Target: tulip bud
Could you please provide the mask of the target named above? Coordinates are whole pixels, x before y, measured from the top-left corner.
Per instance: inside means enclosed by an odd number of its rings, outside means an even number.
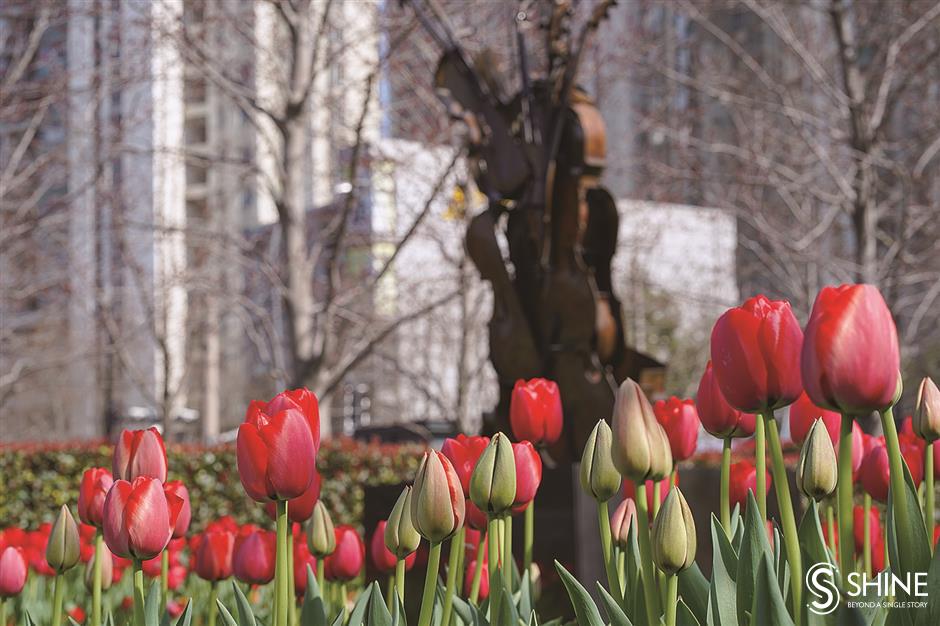
[[[940,390],[931,378],[925,376],[919,388],[915,412],[913,418],[913,429],[918,436],[929,443],[936,441],[940,436]]]
[[[636,521],[637,515],[635,503],[632,498],[625,498],[615,511],[611,520],[611,530],[613,543],[622,549],[626,549],[628,545],[630,529]]]
[[[821,418],[817,418],[812,426],[801,450],[797,476],[798,484],[802,492],[818,502],[835,490],[838,478],[837,462],[835,452],[824,422]]]
[[[606,502],[619,490],[622,479],[613,463],[612,454],[612,432],[606,421],[601,418],[592,431],[586,443],[582,457],[580,471],[580,481],[583,490],[599,502]]]
[[[691,511],[679,487],[674,487],[669,493],[653,523],[651,531],[651,544],[653,560],[664,573],[672,575],[689,568],[694,562],[697,544],[695,527]]]
[[[443,541],[459,530],[463,524],[465,513],[465,503],[458,475],[447,457],[436,451],[427,451],[424,455],[417,471],[413,489],[411,505],[411,519],[417,532],[433,544]],[[505,444],[507,451],[506,459],[513,474],[516,470],[511,447],[506,439]],[[514,488],[508,499],[507,507],[513,503]],[[471,477],[471,494],[475,480]]]
[[[420,543],[420,536],[415,528],[411,518],[412,487],[406,486],[400,495],[391,512],[384,531],[384,542],[389,551],[399,559],[403,559],[416,551]]]
[[[101,589],[106,590],[111,587],[113,579],[113,559],[110,553],[105,550],[101,565]],[[95,562],[97,558],[97,553],[86,563],[84,575],[84,584],[89,591],[92,591],[94,587],[94,576]]]
[[[508,438],[502,433],[497,433],[481,455],[470,479],[470,498],[478,508],[492,516],[503,514],[511,508],[515,499],[516,487],[516,476],[515,461],[512,446]]]
[[[61,574],[70,569],[77,563],[80,557],[80,541],[77,525],[68,507],[63,505],[51,529],[46,548],[46,560],[48,564],[56,573]]]
[[[308,547],[311,553],[320,560],[333,553],[336,547],[334,527],[331,517],[322,501],[318,501],[314,508],[311,520],[308,526],[307,539]]]
[[[0,550],[0,603],[5,598],[13,597],[20,594],[24,587],[28,576],[28,565],[21,548],[10,545]]]
[[[635,481],[660,480],[672,471],[672,455],[668,439],[662,427],[656,419],[652,408],[645,394],[637,383],[628,377],[620,386],[615,402],[612,423],[613,444],[612,457],[614,465],[623,476]]]

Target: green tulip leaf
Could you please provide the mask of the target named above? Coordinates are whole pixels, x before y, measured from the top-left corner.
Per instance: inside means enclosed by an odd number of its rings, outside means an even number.
[[[369,604],[369,615],[368,622],[369,626],[392,626],[392,616],[387,607],[380,588],[378,582],[373,582],[371,586],[371,598]]]
[[[528,624],[533,613],[533,605],[530,590],[532,588],[528,571],[523,573],[519,586],[518,599],[516,603],[517,609],[521,620]]]
[[[905,491],[904,496],[907,502],[908,516],[907,524],[902,527],[898,527],[893,504],[895,496],[889,487],[887,511],[888,537],[888,545],[891,568],[901,574],[912,572],[928,572],[930,565],[931,543],[928,539],[926,528],[916,489],[910,471],[902,457],[901,462],[904,475]],[[900,557],[898,546],[902,536],[913,548],[910,562],[904,562]]]
[[[714,548],[713,556],[712,577],[709,587],[708,612],[705,622],[709,626],[737,626],[738,622],[736,601],[737,591],[735,580],[738,564],[738,559],[718,519],[712,513],[711,527],[712,544]]]
[[[917,611],[915,622],[916,626],[931,626],[940,623],[940,550],[935,550],[928,570],[927,585],[928,594],[926,610]]]
[[[604,626],[604,623],[595,604],[583,586],[556,560],[555,566],[567,591],[575,611],[577,622],[580,626]]]
[[[144,608],[144,617],[146,626],[159,626],[160,622],[161,606],[161,589],[159,579],[155,579],[151,585],[149,590]]]
[[[701,626],[701,623],[690,608],[686,603],[683,598],[679,598],[676,613],[676,626]]]
[[[252,610],[250,604],[237,584],[233,580],[232,585],[235,592],[238,614],[238,618],[239,626],[256,626],[256,621]]]
[[[371,586],[367,586],[360,594],[357,599],[349,616],[347,626],[361,626],[364,622],[365,617],[371,595],[373,590]],[[342,617],[342,610],[339,615]]]
[[[300,622],[301,626],[327,626],[328,620],[324,603],[316,578],[313,573],[311,566],[308,564],[306,568],[307,584],[301,611]]]
[[[596,584],[611,626],[633,626],[630,620],[626,615],[621,608],[610,594],[599,581]]]
[[[775,580],[776,576],[772,564],[770,556],[766,553],[761,556],[756,573],[756,581],[753,600],[753,607],[751,613],[751,626],[793,626],[794,622],[787,611],[785,601]]]
[[[225,606],[220,600],[216,600],[217,605],[219,610],[219,616],[225,626],[238,626],[237,622],[232,615]]]
[[[744,515],[744,532],[738,556],[738,567],[735,577],[737,584],[737,612],[739,619],[754,606],[755,590],[762,559],[767,559],[768,563],[772,562],[772,555],[764,523],[760,516],[757,504],[753,492],[748,491],[748,502]]]
[[[678,592],[688,609],[692,611],[698,623],[706,622],[709,591],[709,582],[702,573],[697,564],[693,563],[690,567],[678,574]]]
[[[190,599],[188,599],[185,607],[180,617],[176,623],[176,626],[189,626],[191,625],[193,609],[194,602]],[[109,617],[110,619],[110,612]]]

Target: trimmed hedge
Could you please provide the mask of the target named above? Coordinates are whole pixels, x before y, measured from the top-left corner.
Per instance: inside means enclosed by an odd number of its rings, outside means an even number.
[[[96,466],[111,468],[112,445],[104,442],[75,442],[63,444],[0,445],[0,527],[15,526],[31,529],[46,521],[52,521],[59,505],[68,504],[76,511],[79,486],[84,469]],[[424,447],[416,444],[394,444],[366,443],[349,439],[329,439],[322,443],[317,464],[323,478],[322,497],[337,523],[361,524],[365,487],[412,481]],[[207,447],[172,445],[168,448],[169,480],[183,480],[189,490],[193,511],[192,532],[199,532],[207,522],[224,515],[231,515],[240,523],[267,523],[264,507],[246,497],[238,477],[234,445]]]

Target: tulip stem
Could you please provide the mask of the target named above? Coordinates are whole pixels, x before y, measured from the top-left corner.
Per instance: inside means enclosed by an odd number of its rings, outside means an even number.
[[[835,514],[834,510],[835,508],[831,502],[826,504],[826,518],[828,542],[828,547],[834,558],[837,551],[837,541],[835,529]]]
[[[325,557],[317,559],[317,584],[320,589],[321,595],[325,596],[325,591],[324,587],[325,581]]]
[[[481,532],[476,554],[476,560],[474,564],[474,574],[471,587],[470,600],[472,604],[477,605],[482,577],[484,555],[484,551],[487,544],[487,533],[485,529]]]
[[[8,601],[4,598],[0,598],[0,625],[5,626],[8,624],[7,617],[7,611]]]
[[[872,557],[871,528],[871,521],[870,517],[872,500],[870,494],[865,493],[863,499],[863,511],[864,515],[863,528],[864,532],[863,547],[863,557],[864,571],[869,577],[873,575],[872,568]]]
[[[488,548],[488,580],[492,581],[499,564],[499,540],[500,536],[499,531],[499,522],[495,517],[489,519],[488,526],[488,531],[489,541],[487,542]]]
[[[288,609],[288,621],[291,626],[297,624],[297,604],[295,596],[295,591],[294,558],[294,538],[290,528],[291,525],[289,521],[289,529],[287,542],[288,552],[288,559],[287,576],[288,580],[286,585],[288,589],[287,595],[289,604]]]
[[[598,501],[597,506],[600,536],[603,552],[604,562],[608,583],[608,587],[612,596],[621,607],[623,604],[623,600],[621,587],[615,563],[615,558],[612,552],[612,535],[610,523],[608,501]]]
[[[781,519],[785,547],[791,574],[790,578],[793,603],[793,607],[801,607],[801,597],[803,581],[800,546],[794,511],[791,499],[789,482],[784,461],[777,423],[771,411],[761,416],[757,423],[766,422],[771,454],[773,479],[779,512]],[[794,610],[796,625],[800,624],[801,610]],[[767,479],[762,469],[758,468],[758,480]],[[848,541],[853,541],[851,529],[848,534]],[[851,440],[846,448],[851,455]],[[851,515],[851,501],[848,515]],[[848,553],[852,554],[851,544]]]
[[[145,626],[144,608],[145,596],[143,577],[142,563],[139,559],[134,559],[133,564],[133,570],[134,574],[133,578],[135,593],[133,611],[134,622],[135,626]]]
[[[456,581],[458,572],[459,562],[459,554],[463,546],[464,540],[465,528],[461,527],[454,536],[450,539],[447,576],[444,605],[441,623],[441,626],[449,626],[452,615]]]
[[[96,535],[93,576],[93,596],[92,605],[91,626],[101,626],[102,613],[101,606],[102,578],[102,563],[104,556],[104,546],[103,533],[99,530]],[[0,624],[6,626],[6,621],[0,620]]]
[[[433,609],[439,569],[441,553],[441,542],[432,542],[430,549],[419,617],[418,626],[430,626],[432,618]]]
[[[896,426],[894,420],[892,408],[890,407],[881,413],[882,426],[884,432],[889,460],[891,501],[893,510],[895,528],[909,528],[910,516],[905,490],[903,463]],[[897,535],[899,563],[891,564],[900,571],[910,566],[914,557],[913,548],[909,543],[909,533],[900,532],[895,534]]]
[[[731,441],[731,437],[726,437],[723,442],[720,482],[720,508],[721,522],[727,537],[731,538],[730,492]]]
[[[292,563],[288,562],[288,500],[276,500],[276,529],[277,533],[276,542],[275,591],[275,615],[274,626],[287,626],[289,593],[287,586],[288,579],[287,572],[293,569]]]
[[[933,551],[933,542],[935,522],[935,501],[934,478],[934,442],[927,443],[925,458],[925,520],[927,527],[927,534],[931,548],[931,554]]]
[[[667,626],[675,626],[676,622],[676,616],[678,600],[678,575],[671,574],[667,576],[667,596],[665,622]]]
[[[396,580],[395,573],[393,572],[388,575],[385,598],[386,606],[390,612],[394,612],[395,608],[396,590]],[[396,570],[397,568],[397,561],[396,563]]]
[[[514,563],[512,549],[512,520],[511,513],[507,513],[503,520],[503,538],[504,542],[503,547],[502,568],[504,581],[506,589],[510,594],[512,593],[513,571],[513,565]]]
[[[398,598],[399,598],[402,604],[404,604],[405,592],[405,575],[406,563],[404,559],[398,559],[396,563],[395,575],[395,579]]]
[[[534,538],[534,516],[535,498],[529,504],[524,513],[524,547],[523,572],[529,572],[532,561]]]
[[[215,626],[218,612],[218,605],[217,601],[218,597],[218,582],[214,580],[211,584],[208,611],[208,626]]]
[[[765,431],[765,420],[759,417],[755,422],[755,454],[756,476],[757,498],[758,509],[762,520],[766,522],[767,516],[767,507],[766,498],[767,494],[766,475],[766,454]]]
[[[648,624],[657,624],[661,613],[659,608],[660,604],[658,592],[656,588],[656,581],[650,545],[649,524],[649,514],[647,502],[646,487],[645,481],[639,480],[635,484],[638,535],[641,560],[641,570],[646,611]]]
[[[63,610],[63,600],[64,584],[61,575],[56,575],[54,579],[54,592],[53,607],[52,626],[61,626]]]
[[[162,603],[165,607],[168,599],[168,587],[169,565],[169,550],[165,548],[161,555],[161,595]]]

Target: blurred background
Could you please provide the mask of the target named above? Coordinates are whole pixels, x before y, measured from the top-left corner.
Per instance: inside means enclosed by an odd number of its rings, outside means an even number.
[[[465,253],[462,240],[469,218],[485,206],[461,151],[467,127],[449,118],[432,85],[440,52],[408,7],[391,0],[5,0],[0,7],[0,438],[6,441],[103,438],[129,426],[158,423],[169,441],[216,443],[231,439],[249,400],[303,385],[318,393],[325,434],[380,433],[389,428],[474,432],[498,398],[486,340],[492,297]],[[694,1],[628,0],[612,8],[583,57],[578,82],[596,101],[607,126],[606,184],[622,218],[613,274],[629,344],[666,365],[662,394],[693,394],[707,357],[710,326],[723,310],[756,293],[789,300],[802,322],[824,284],[862,281],[879,285],[897,320],[907,381],[940,372],[940,0]],[[534,76],[542,73],[539,26],[553,2],[440,1],[461,44],[500,94],[516,92],[515,19],[524,4]],[[591,13],[592,1],[572,2],[576,17]]]

